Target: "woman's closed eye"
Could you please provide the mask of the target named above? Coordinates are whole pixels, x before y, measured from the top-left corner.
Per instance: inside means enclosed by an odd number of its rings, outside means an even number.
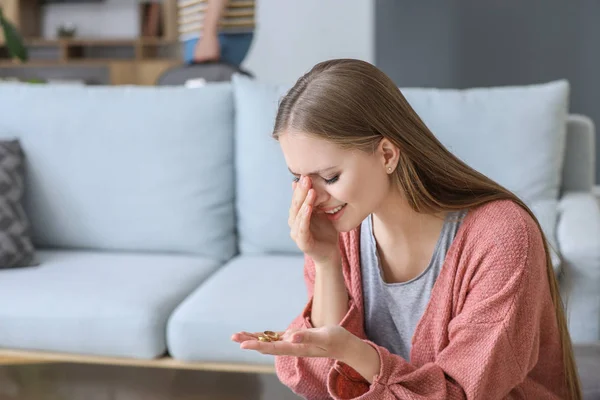
[[[338,181],[339,177],[339,175],[336,175],[331,178],[321,178],[327,185],[332,184]],[[299,182],[300,178],[299,176],[294,176],[293,179],[294,182]]]
[[[338,181],[339,177],[339,175],[335,175],[334,177],[327,179],[323,178],[326,184],[332,184]]]

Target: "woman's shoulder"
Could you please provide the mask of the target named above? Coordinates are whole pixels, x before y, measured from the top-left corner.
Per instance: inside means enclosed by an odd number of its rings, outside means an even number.
[[[480,229],[488,232],[493,231],[497,231],[510,234],[527,233],[532,230],[535,231],[538,229],[536,222],[526,209],[516,202],[512,200],[494,200],[474,208],[468,211],[464,222],[472,229]]]
[[[463,226],[459,234],[465,245],[474,245],[479,248],[485,248],[491,246],[501,246],[507,249],[516,247],[521,248],[527,252],[533,249],[538,250],[543,247],[541,231],[533,216],[519,204],[512,200],[494,200],[469,210],[463,222]]]

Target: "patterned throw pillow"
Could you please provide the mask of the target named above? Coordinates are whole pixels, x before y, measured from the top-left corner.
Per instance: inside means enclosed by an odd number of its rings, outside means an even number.
[[[7,141],[0,141],[0,269],[24,267],[37,265],[35,250],[30,235],[29,222],[22,205],[24,190],[24,157],[19,140],[11,140]]]

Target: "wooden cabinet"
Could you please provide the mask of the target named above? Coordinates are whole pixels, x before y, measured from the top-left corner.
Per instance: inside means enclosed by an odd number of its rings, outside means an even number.
[[[177,0],[164,0],[161,4],[160,37],[143,36],[140,29],[140,37],[117,39],[89,38],[79,37],[47,40],[40,37],[41,27],[41,13],[40,0],[0,0],[0,4],[7,19],[14,23],[24,37],[29,53],[29,60],[25,63],[20,63],[9,58],[2,38],[0,38],[0,78],[35,79],[57,79],[66,80],[73,79],[82,80],[92,84],[133,85],[153,85],[158,77],[168,68],[181,64],[182,60],[177,31]]]

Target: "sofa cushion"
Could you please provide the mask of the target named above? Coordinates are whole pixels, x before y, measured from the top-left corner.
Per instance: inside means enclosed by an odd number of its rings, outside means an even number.
[[[0,269],[32,266],[37,264],[35,249],[30,236],[30,226],[28,217],[23,208],[23,199],[25,187],[24,155],[18,140],[0,141]]]
[[[597,376],[600,372],[600,342],[593,342],[595,343],[576,344],[573,348],[577,368],[580,377],[583,395],[583,399],[588,400],[600,400],[600,381]]]
[[[211,85],[200,90],[191,90],[181,87],[69,87],[46,85],[0,85],[0,107],[3,111],[0,127],[0,136],[20,138],[27,160],[27,182],[25,206],[32,223],[34,243],[41,247],[62,247],[106,250],[186,252],[221,260],[228,260],[236,251],[234,208],[233,165],[233,97],[230,83]]]
[[[238,240],[239,251],[243,254],[280,253],[300,253],[296,245],[290,237],[287,222],[289,206],[292,198],[291,182],[293,177],[287,170],[286,163],[278,142],[271,137],[279,100],[290,87],[264,84],[241,75],[234,75],[235,123],[235,142],[236,194],[235,205],[237,214]]]
[[[560,267],[559,250],[556,238],[556,229],[558,214],[558,201],[565,150],[569,100],[569,84],[565,80],[541,84],[517,87],[472,88],[463,90],[447,89],[407,88],[402,91],[407,100],[440,141],[452,152],[469,165],[512,191],[530,206],[538,219],[553,250],[552,255],[556,270]]]
[[[208,279],[176,309],[168,323],[167,341],[170,354],[177,359],[188,361],[273,364],[273,358],[253,351],[242,350],[237,343],[231,341],[232,334],[241,331],[285,330],[295,316],[300,314],[307,301],[307,294],[303,276],[303,256],[240,256],[235,258]],[[236,293],[232,297],[227,293]]]
[[[410,88],[402,89],[403,94],[441,142],[451,151],[473,167],[516,193],[533,209],[554,249],[558,250],[555,237],[557,217],[557,202],[559,191],[565,142],[569,86],[564,80],[542,84],[519,87],[478,88],[465,90]],[[239,75],[233,78],[236,110],[236,143],[237,195],[236,206],[238,217],[240,249],[247,252],[295,252],[295,247],[289,236],[287,214],[291,197],[290,176],[278,144],[272,139],[271,135],[279,101],[289,87],[268,84]],[[558,254],[554,252],[555,267],[559,264]]]
[[[106,356],[128,357],[150,359],[163,354],[166,350],[165,336],[167,319],[176,306],[219,266],[217,262],[200,257],[153,254],[111,253],[43,250],[38,252],[41,266],[30,269],[16,269],[0,271],[0,348],[35,350]]]

